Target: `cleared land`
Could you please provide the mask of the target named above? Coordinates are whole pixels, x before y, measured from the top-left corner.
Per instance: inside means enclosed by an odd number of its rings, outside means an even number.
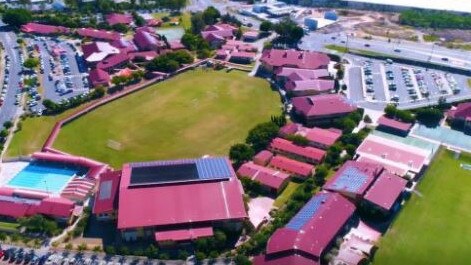
[[[271,115],[279,115],[281,105],[278,94],[270,89],[269,83],[262,79],[249,77],[246,72],[232,71],[228,73],[226,71],[194,70],[177,76],[99,108],[63,127],[54,146],[60,150],[74,154],[81,155],[109,163],[117,168],[124,162],[196,157],[204,155],[227,155],[230,146],[235,143],[244,141],[249,129],[261,122],[269,121]]]
[[[374,264],[382,265],[411,264],[469,264],[469,246],[471,246],[471,207],[471,194],[468,189],[471,185],[471,171],[461,168],[460,164],[471,164],[471,154],[461,154],[460,159],[455,159],[453,153],[447,150],[440,150],[417,189],[423,196],[413,195],[381,242],[378,252],[374,260]]]

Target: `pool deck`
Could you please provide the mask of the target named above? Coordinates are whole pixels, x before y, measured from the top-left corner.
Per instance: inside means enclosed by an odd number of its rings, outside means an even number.
[[[0,172],[0,187],[3,186],[7,185],[8,182],[15,176],[30,164],[27,162],[17,161],[19,162],[9,162],[1,163]]]

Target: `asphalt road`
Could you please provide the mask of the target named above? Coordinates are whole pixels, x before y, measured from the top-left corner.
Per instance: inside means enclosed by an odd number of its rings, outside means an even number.
[[[348,37],[344,34],[335,33],[325,34],[314,32],[309,32],[302,40],[301,44],[299,45],[301,49],[321,51],[326,51],[325,46],[331,44],[343,46],[353,49],[360,49],[411,59],[424,62],[429,61],[441,65],[448,66],[460,69],[465,69],[469,70],[471,67],[471,52],[457,49],[450,49],[427,43],[418,43],[406,41],[399,42],[389,42],[377,39],[367,40],[350,36]],[[442,58],[447,58],[449,61],[443,61]],[[398,48],[401,52],[395,52]],[[364,46],[369,44],[369,47]]]
[[[10,57],[9,80],[7,86],[7,91],[3,105],[0,108],[0,126],[3,126],[4,121],[10,121],[17,115],[21,114],[21,108],[15,105],[15,96],[19,90],[18,84],[20,80],[20,76],[19,73],[21,70],[19,55],[19,51],[13,48],[17,45],[16,41],[17,39],[15,34],[11,32],[5,31],[4,27],[0,26],[0,42],[2,42],[4,47],[5,54]]]

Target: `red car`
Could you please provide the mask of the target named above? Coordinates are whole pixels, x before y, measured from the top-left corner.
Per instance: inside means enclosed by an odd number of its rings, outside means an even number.
[[[3,258],[4,254],[4,251],[2,250],[0,250],[0,259]]]

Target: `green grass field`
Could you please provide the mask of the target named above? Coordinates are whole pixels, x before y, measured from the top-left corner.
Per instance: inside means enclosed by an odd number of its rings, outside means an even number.
[[[244,141],[249,129],[259,123],[269,121],[272,115],[279,115],[281,104],[278,94],[270,89],[269,83],[262,79],[250,77],[245,72],[233,71],[212,71],[197,70],[187,72],[99,108],[92,112],[63,127],[54,147],[69,153],[86,156],[118,167],[124,162],[197,157],[204,155],[227,155],[230,145]]]
[[[380,243],[379,248],[374,260],[374,264],[382,265],[411,264],[452,264],[456,265],[463,264],[469,264],[469,251],[471,244],[471,194],[470,190],[471,184],[471,171],[460,168],[460,163],[471,164],[471,154],[463,154],[457,161],[449,150],[440,150],[418,187],[418,191],[422,194],[422,197],[414,194],[401,211],[392,226]]]
[[[1,231],[10,232],[17,232],[19,225],[18,223],[14,222],[15,223],[9,222],[0,222],[0,233]]]
[[[286,187],[282,192],[276,199],[274,202],[274,206],[279,207],[281,207],[286,204],[286,202],[290,199],[292,195],[301,184],[290,181]]]
[[[76,109],[73,109],[56,116],[46,116],[30,118],[27,118],[23,121],[21,121],[22,126],[21,130],[15,133],[6,153],[6,157],[13,157],[21,155],[28,155],[36,151],[39,151],[43,145],[56,122],[65,117],[71,114]]]

